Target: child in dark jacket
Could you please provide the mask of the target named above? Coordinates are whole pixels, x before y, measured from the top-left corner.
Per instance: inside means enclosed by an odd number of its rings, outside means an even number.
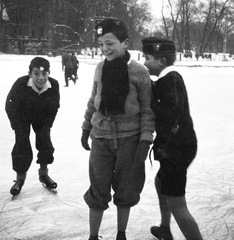
[[[114,192],[113,198],[114,203],[117,207],[117,216],[118,225],[117,240],[126,240],[125,232],[129,218],[130,208],[137,204],[140,199],[140,194],[143,188],[145,180],[145,160],[151,143],[153,139],[152,134],[154,130],[154,115],[150,108],[151,96],[151,83],[149,75],[144,66],[131,59],[127,50],[128,42],[128,34],[126,26],[121,21],[113,19],[106,19],[99,23],[96,27],[97,34],[100,47],[106,59],[98,64],[95,73],[92,92],[85,115],[85,119],[82,126],[83,132],[81,141],[83,146],[86,150],[90,150],[88,139],[91,135],[92,143],[90,158],[90,187],[83,197],[90,209],[90,236],[89,240],[98,240],[99,227],[101,223],[104,210],[106,210],[111,199],[111,187]]]
[[[68,87],[69,85],[69,80],[72,80],[76,85],[76,79],[77,78],[73,77],[74,69],[74,67],[72,59],[72,55],[68,54],[70,53],[64,52],[64,54],[62,56],[62,69],[64,72],[65,82],[65,86],[63,87]]]
[[[13,170],[17,172],[16,180],[10,191],[12,195],[16,195],[20,193],[21,189],[24,184],[26,178],[26,174],[31,164],[33,158],[33,154],[30,142],[30,127],[32,127],[36,135],[36,147],[38,151],[37,159],[37,163],[40,164],[39,173],[39,180],[49,188],[53,189],[57,187],[57,183],[52,180],[48,175],[48,170],[47,165],[52,163],[54,159],[53,155],[54,151],[50,136],[50,131],[56,116],[59,106],[60,95],[59,92],[59,85],[57,81],[49,76],[50,70],[50,64],[48,60],[40,57],[35,57],[31,62],[29,66],[29,74],[16,80],[7,96],[5,108],[13,130],[15,131],[15,144],[12,151]]]
[[[145,56],[145,66],[148,68],[150,75],[156,75],[159,79],[153,83],[152,88],[153,95],[151,107],[155,114],[156,132],[156,138],[154,141],[154,154],[155,160],[160,160],[160,168],[155,179],[155,184],[159,199],[159,203],[161,212],[161,227],[153,226],[150,232],[159,239],[172,240],[173,238],[170,229],[170,224],[171,214],[173,215],[182,232],[187,240],[203,240],[197,224],[188,210],[185,197],[185,192],[187,173],[187,169],[195,157],[197,149],[197,141],[195,132],[193,126],[193,122],[190,114],[188,98],[186,88],[182,77],[173,65],[175,60],[176,52],[175,45],[172,41],[155,37],[142,39],[144,58]]]

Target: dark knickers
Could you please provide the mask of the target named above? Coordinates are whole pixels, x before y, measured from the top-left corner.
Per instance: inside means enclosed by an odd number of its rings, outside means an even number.
[[[27,172],[31,164],[33,158],[33,154],[32,150],[29,136],[30,134],[30,124],[23,124],[25,125],[15,129],[15,144],[13,148],[12,153],[13,169],[18,173],[23,173]],[[50,128],[48,127],[43,126],[35,124],[32,124],[33,129],[36,135],[36,149],[38,150],[37,161],[38,164],[50,164],[53,162],[54,158],[53,156],[54,150],[51,140],[50,135]]]
[[[132,136],[130,137],[117,139],[117,149],[115,149],[113,140],[107,139],[93,139],[90,157],[90,169],[89,167],[90,181],[91,185],[87,192],[85,193],[84,198],[89,207],[95,209],[104,210],[108,208],[108,204],[111,200],[111,187],[114,192],[113,198],[114,200],[114,204],[120,207],[131,207],[137,204],[140,199],[140,194],[143,188],[145,180],[145,168],[144,163],[138,164],[134,163],[135,154],[139,141],[139,136]]]

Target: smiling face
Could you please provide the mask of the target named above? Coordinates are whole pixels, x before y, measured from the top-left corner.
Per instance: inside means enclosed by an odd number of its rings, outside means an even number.
[[[51,72],[47,71],[40,71],[38,68],[34,67],[30,73],[29,71],[29,75],[32,79],[35,85],[39,90],[43,88],[48,80],[49,74]]]
[[[98,39],[99,45],[102,52],[105,56],[108,61],[111,61],[117,58],[122,57],[123,57],[127,48],[128,44],[128,39],[126,39],[122,42],[120,42],[118,38],[112,33],[111,32],[98,37]]]

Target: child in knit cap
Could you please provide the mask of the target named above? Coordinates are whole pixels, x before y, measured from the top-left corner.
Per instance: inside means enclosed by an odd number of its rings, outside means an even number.
[[[151,143],[153,138],[152,134],[154,130],[154,118],[152,110],[150,109],[151,95],[151,83],[149,75],[144,66],[131,59],[129,52],[127,51],[128,43],[128,32],[126,27],[122,21],[115,19],[105,19],[96,25],[96,31],[100,47],[105,57],[104,61],[100,62],[96,68],[91,96],[88,102],[88,106],[85,115],[85,119],[82,126],[83,132],[81,141],[83,146],[86,150],[90,150],[88,140],[90,135],[92,140],[89,171],[90,179],[90,187],[83,197],[90,209],[90,235],[89,240],[99,240],[98,235],[104,211],[108,208],[108,203],[112,200],[111,192],[112,188],[114,192],[113,197],[113,201],[117,208],[117,233],[116,240],[127,240],[125,233],[131,208],[139,202],[140,198],[140,194],[143,188],[145,180],[145,160]]]
[[[49,177],[47,165],[52,163],[54,159],[53,155],[54,151],[50,136],[50,131],[56,116],[59,106],[60,95],[59,92],[59,85],[57,81],[49,76],[50,72],[50,64],[47,59],[40,57],[35,57],[31,62],[29,66],[29,71],[28,75],[20,77],[13,85],[7,97],[5,108],[12,127],[15,133],[15,144],[12,151],[12,157],[13,169],[16,173],[16,180],[10,191],[11,195],[16,195],[20,193],[22,187],[25,181],[27,172],[32,162],[33,156],[29,135],[31,126],[36,135],[36,147],[38,151],[37,158],[37,163],[40,164],[39,173],[39,180],[50,189],[55,189],[58,185]]]
[[[155,37],[142,39],[144,58],[145,56],[145,65],[148,69],[150,74],[158,77],[157,81],[153,82],[152,89],[153,94],[151,107],[155,114],[156,132],[156,137],[153,148],[155,160],[159,160],[160,164],[160,168],[155,179],[155,186],[158,194],[161,213],[161,225],[151,227],[151,233],[159,239],[174,240],[170,229],[170,223],[171,215],[173,215],[179,227],[187,240],[203,240],[197,224],[187,208],[185,196],[185,191],[187,176],[187,169],[195,157],[197,150],[197,138],[193,126],[193,122],[190,114],[188,98],[186,88],[182,77],[178,72],[177,68],[173,66],[176,55],[176,50],[174,42],[169,40]]]

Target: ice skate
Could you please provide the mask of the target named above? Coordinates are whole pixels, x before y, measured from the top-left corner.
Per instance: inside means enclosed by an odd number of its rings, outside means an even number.
[[[43,186],[50,190],[55,190],[57,187],[57,183],[52,180],[48,175],[40,175],[39,177],[39,181],[41,182]]]
[[[14,181],[15,183],[10,190],[10,193],[14,196],[19,194],[23,185],[24,185],[25,180],[19,179]]]
[[[160,240],[173,240],[173,237],[169,228],[165,227],[161,225],[160,227],[155,226],[151,227],[151,231],[152,235],[153,235]]]
[[[116,240],[127,240],[125,233],[126,232],[120,232],[120,230],[117,234]]]
[[[103,238],[100,236],[90,236],[88,240],[101,240]]]

